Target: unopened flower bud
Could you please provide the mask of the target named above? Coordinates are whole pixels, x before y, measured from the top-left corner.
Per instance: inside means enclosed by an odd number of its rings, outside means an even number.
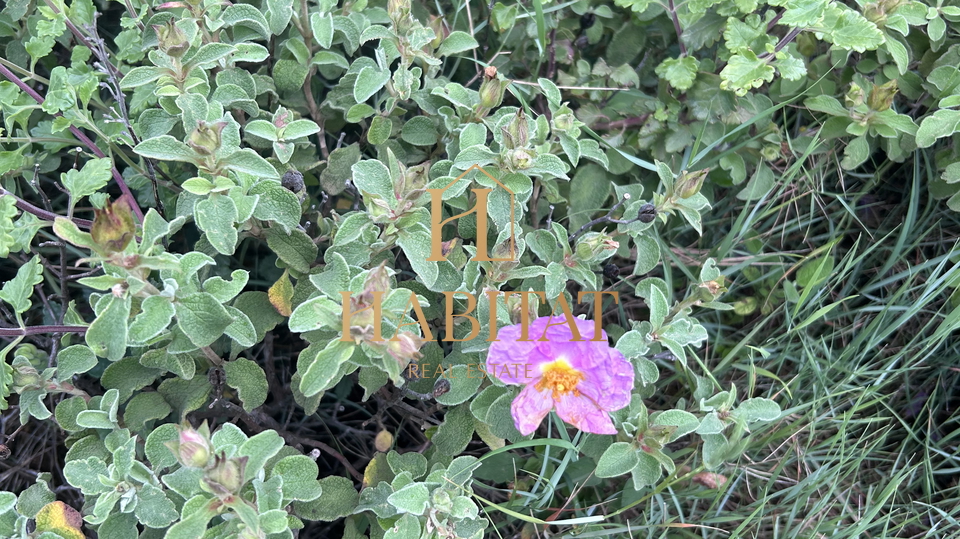
[[[402,332],[391,338],[387,343],[387,352],[403,367],[407,366],[411,361],[421,358],[424,355],[419,351],[425,342],[424,338],[409,332]]]
[[[846,106],[849,108],[853,108],[860,105],[864,102],[864,93],[862,87],[855,83],[851,83],[849,88],[844,97]]]
[[[38,386],[40,383],[41,379],[36,368],[26,363],[22,363],[14,366],[13,371],[13,387],[23,388]]]
[[[506,81],[501,80],[498,75],[496,68],[492,66],[487,66],[484,72],[484,80],[479,90],[481,106],[487,109],[495,108],[501,104],[506,87]]]
[[[212,155],[220,148],[221,142],[221,134],[227,123],[223,121],[211,123],[204,121],[200,121],[198,127],[189,135],[188,145],[198,153],[204,155]]]
[[[187,424],[178,428],[179,434],[178,440],[165,443],[172,450],[181,464],[186,467],[203,468],[209,464],[211,451],[210,433],[208,425],[205,421],[199,429],[194,429]]]
[[[165,25],[152,25],[155,31],[158,39],[160,50],[169,56],[178,58],[183,56],[189,49],[190,45],[186,35],[180,28],[176,26],[175,21],[171,19]]]
[[[524,170],[530,168],[533,163],[533,158],[526,150],[519,148],[508,150],[507,157],[508,155],[507,164],[513,170]]]
[[[95,216],[91,231],[92,240],[103,250],[111,253],[123,251],[134,237],[136,226],[134,220],[132,209],[126,197],[122,197],[113,204],[108,200],[102,210],[95,210]]]
[[[574,127],[575,117],[572,110],[565,105],[559,108],[554,115],[552,119],[554,130],[560,132],[566,132]]]
[[[657,214],[657,210],[656,206],[650,203],[644,203],[640,208],[638,214],[638,220],[643,223],[650,223],[656,218]]]
[[[886,21],[886,14],[882,6],[877,3],[870,3],[864,6],[863,13],[864,17],[878,26],[882,27]]]
[[[430,42],[429,46],[433,49],[437,49],[441,44],[443,40],[449,33],[446,29],[443,20],[443,16],[437,17],[431,15],[429,26],[433,31],[436,37]]]
[[[619,243],[613,240],[611,236],[604,232],[599,233],[593,232],[584,235],[576,246],[576,254],[579,259],[587,261],[601,260],[611,257],[619,247]]]
[[[503,131],[504,146],[509,149],[522,148],[527,145],[529,138],[529,126],[526,118],[523,109],[519,109],[512,120]]]
[[[213,467],[207,470],[204,477],[204,481],[209,488],[215,493],[219,494],[230,493],[237,493],[244,483],[244,472],[248,457],[226,458],[222,455],[218,455]]]
[[[683,172],[675,185],[675,191],[680,198],[685,199],[689,198],[699,193],[704,180],[710,169],[704,169],[693,172]]]
[[[898,91],[898,86],[897,79],[893,79],[882,85],[875,85],[872,89],[867,99],[867,103],[870,109],[880,112],[887,110],[891,107],[894,98]]]

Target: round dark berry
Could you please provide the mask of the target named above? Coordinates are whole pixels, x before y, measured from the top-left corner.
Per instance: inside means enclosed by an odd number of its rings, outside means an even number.
[[[656,218],[657,212],[656,208],[653,204],[647,203],[641,206],[639,210],[638,216],[638,220],[644,223],[650,223]]]
[[[451,390],[451,384],[449,380],[445,378],[439,378],[436,382],[432,393],[435,398],[445,394]]]
[[[603,270],[603,274],[606,278],[610,279],[614,279],[619,276],[620,271],[618,266],[614,264],[607,264]]]
[[[580,21],[582,31],[585,30],[593,26],[596,20],[595,14],[591,12],[587,12],[582,15]]]
[[[283,174],[281,182],[283,187],[295,193],[299,192],[304,189],[303,175],[299,171],[293,170],[289,170]]]

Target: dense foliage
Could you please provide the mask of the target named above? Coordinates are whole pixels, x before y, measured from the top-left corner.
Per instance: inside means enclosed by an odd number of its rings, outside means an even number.
[[[830,288],[871,253],[809,224],[796,224],[803,251],[773,237],[798,232],[764,218],[797,205],[804,173],[859,177],[924,155],[929,174],[910,185],[960,211],[960,73],[959,6],[898,0],[856,4],[825,0],[485,2],[181,1],[10,0],[0,13],[0,106],[3,116],[0,162],[1,335],[0,396],[6,447],[35,473],[5,476],[0,495],[0,535],[23,537],[180,538],[529,536],[544,529],[606,535],[667,526],[686,532],[699,500],[725,500],[740,488],[729,481],[742,462],[763,461],[803,430],[794,419],[827,398],[808,395],[793,365],[763,364],[779,350],[790,359],[794,340],[821,331],[852,304],[856,289]],[[488,371],[491,332],[552,314],[596,318],[610,338],[590,345],[631,363],[631,398],[608,410],[617,434],[593,432],[561,409],[567,372],[552,382],[559,415],[522,423],[521,385]],[[936,251],[917,270],[932,272],[917,309],[949,295],[948,255]],[[699,535],[741,526],[716,503]],[[802,341],[806,357],[851,344],[846,335],[836,341]],[[905,350],[935,350],[953,327],[944,324],[924,344],[898,343]],[[797,255],[770,273],[755,263],[777,249]],[[29,436],[49,444],[46,461],[18,450]],[[875,216],[838,197],[860,225]],[[797,534],[831,529],[828,521],[798,525]],[[661,496],[684,491],[676,516]],[[441,229],[439,222],[480,207]],[[867,347],[885,342],[876,327]]]

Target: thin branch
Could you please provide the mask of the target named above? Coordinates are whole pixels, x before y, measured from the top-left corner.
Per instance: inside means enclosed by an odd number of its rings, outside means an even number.
[[[572,242],[586,230],[591,227],[602,222],[611,222],[620,224],[624,224],[639,220],[635,219],[630,221],[619,220],[612,217],[613,213],[621,206],[631,198],[629,193],[625,193],[621,199],[603,216],[595,219],[585,224],[573,234],[569,236],[568,241]]]
[[[0,196],[11,196],[15,201],[15,205],[20,209],[36,216],[46,221],[53,222],[58,217],[64,217],[40,208],[16,196],[15,194],[0,187]],[[92,226],[92,221],[78,218],[71,219],[79,228],[89,230]]]
[[[777,52],[779,52],[795,39],[804,29],[797,27],[799,28],[794,28],[785,36],[778,43],[775,47],[773,53],[765,53],[758,56],[759,59],[768,60],[774,59]]]
[[[46,325],[44,326],[30,326],[23,328],[0,328],[0,337],[20,337],[34,335],[54,333],[84,333],[88,330],[88,326]]]
[[[32,88],[20,79],[5,66],[0,63],[0,73],[7,79],[15,84],[23,91],[32,97],[37,103],[42,105],[45,101],[43,97]],[[143,222],[143,213],[136,200],[123,178],[115,166],[111,165],[112,175],[123,193],[130,201],[134,212],[140,222]],[[102,158],[107,157],[92,140],[78,128],[71,124],[69,128],[76,138],[98,157]],[[56,116],[62,116],[61,112],[53,115]]]
[[[674,3],[674,0],[668,0],[668,9],[670,13],[677,36],[680,49],[682,55],[687,56],[687,50],[682,38],[683,31],[681,27]]]

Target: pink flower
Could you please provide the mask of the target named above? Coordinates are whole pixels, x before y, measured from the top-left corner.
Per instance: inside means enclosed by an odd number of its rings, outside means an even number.
[[[616,434],[617,430],[608,413],[629,405],[634,384],[634,370],[632,364],[618,351],[609,346],[604,332],[602,341],[594,341],[594,321],[574,319],[581,338],[576,342],[570,327],[562,317],[541,317],[530,323],[527,341],[521,341],[522,325],[518,324],[499,329],[496,341],[492,343],[486,361],[487,372],[509,385],[526,385],[512,404],[512,414],[517,428],[524,436],[533,433],[547,414],[554,408],[562,419],[583,431],[600,434]]]

